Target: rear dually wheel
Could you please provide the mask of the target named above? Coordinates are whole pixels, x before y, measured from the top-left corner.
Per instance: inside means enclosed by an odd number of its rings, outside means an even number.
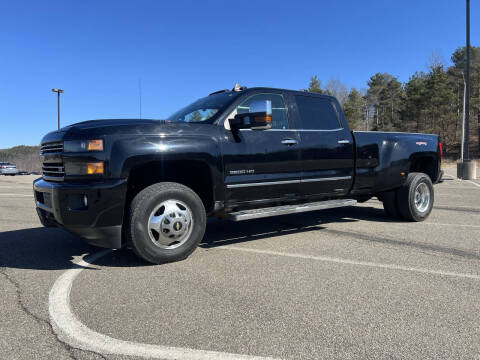
[[[405,183],[397,192],[398,210],[403,218],[413,221],[423,221],[428,217],[432,210],[434,202],[434,189],[430,177],[423,173],[410,173]]]

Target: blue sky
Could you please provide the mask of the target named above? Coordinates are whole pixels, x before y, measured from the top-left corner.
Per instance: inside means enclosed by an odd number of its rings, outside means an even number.
[[[416,71],[425,69],[432,51],[437,51],[448,65],[452,51],[465,44],[465,2],[461,0],[343,1],[248,1],[103,1],[49,1],[1,1],[0,9],[0,148],[23,144],[38,144],[43,134],[56,129],[56,96],[50,89],[57,86],[66,90],[62,98],[62,126],[89,119],[139,117],[138,80],[142,81],[142,118],[163,118],[186,104],[215,90],[232,87],[237,82],[247,86],[267,86],[297,89],[307,87],[311,76],[317,74],[324,84],[333,76],[352,86],[364,88],[369,77],[376,72],[390,72],[404,82]],[[472,0],[471,11],[471,31],[472,45],[479,45],[480,3]]]

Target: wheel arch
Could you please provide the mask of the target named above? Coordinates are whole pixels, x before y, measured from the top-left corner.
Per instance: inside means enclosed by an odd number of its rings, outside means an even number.
[[[210,167],[206,162],[198,160],[150,160],[137,165],[130,170],[127,182],[127,195],[126,200],[129,205],[135,195],[147,187],[156,183],[163,182],[175,182],[186,186],[193,190],[201,199],[207,213],[211,213],[214,209],[215,203],[213,174]]]
[[[223,166],[218,143],[214,136],[201,134],[165,135],[159,135],[153,135],[126,137],[116,140],[112,147],[112,153],[108,168],[113,177],[127,179],[126,213],[131,201],[135,195],[146,187],[159,182],[176,182],[187,186],[196,192],[201,198],[208,214],[215,209],[215,203],[220,203],[224,196],[224,189],[218,185],[222,182],[223,172]]]
[[[437,180],[439,172],[439,163],[437,154],[433,153],[416,153],[411,156],[409,160],[409,173],[416,172],[426,173],[434,184]]]

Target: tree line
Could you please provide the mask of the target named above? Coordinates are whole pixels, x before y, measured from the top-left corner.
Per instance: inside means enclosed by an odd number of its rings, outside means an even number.
[[[40,172],[41,170],[41,164],[39,158],[40,146],[28,146],[20,145],[22,146],[17,146],[7,149],[0,149],[0,162],[9,162],[15,164],[19,170],[33,172],[31,171]]]
[[[407,82],[402,83],[394,75],[387,73],[376,73],[368,79],[366,89],[348,88],[346,84],[337,79],[330,79],[323,88],[321,82],[317,76],[313,76],[310,81],[308,90],[335,96],[341,104],[351,128],[357,130],[421,132],[438,134],[445,146],[446,154],[455,157],[459,157],[460,151],[462,120],[464,100],[464,77],[466,58],[466,47],[460,47],[451,56],[452,66],[446,66],[435,53],[430,60],[427,70],[417,72],[411,76]],[[480,153],[480,47],[471,47],[470,94],[470,127],[471,155],[478,157]]]

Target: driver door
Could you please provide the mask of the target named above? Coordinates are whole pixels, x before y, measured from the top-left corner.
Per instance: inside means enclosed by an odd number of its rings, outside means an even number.
[[[250,111],[250,105],[259,101],[271,101],[272,109],[272,128],[267,130],[261,130],[241,129],[237,131],[238,136],[234,136],[231,130],[226,126],[222,150],[224,165],[224,182],[226,186],[226,206],[255,205],[265,203],[282,201],[297,198],[300,193],[300,185],[301,171],[299,139],[298,132],[292,128],[289,119],[289,112],[282,92],[249,93],[227,118],[225,123],[236,114]]]

